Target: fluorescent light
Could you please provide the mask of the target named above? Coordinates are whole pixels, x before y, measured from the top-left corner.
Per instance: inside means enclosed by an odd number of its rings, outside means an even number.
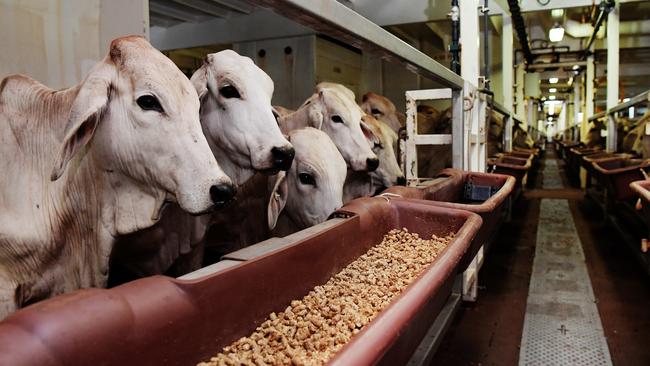
[[[624,97],[623,102],[627,102],[631,99],[629,98],[625,98]]]
[[[628,118],[632,119],[635,118],[635,107],[633,106],[629,108],[628,113]]]
[[[552,42],[558,42],[562,41],[564,34],[564,28],[558,24],[556,23],[554,27],[549,30],[549,40]]]
[[[556,96],[555,95],[551,95],[547,98],[550,100],[555,100],[556,98]]]
[[[580,67],[580,66],[576,64],[577,65],[573,65],[572,69],[574,70],[578,70]]]
[[[559,79],[560,78],[554,77],[550,78],[549,77],[549,82],[550,84],[554,84],[558,83]]]
[[[550,93],[554,93],[557,92],[557,88],[550,88],[549,91]]]
[[[548,122],[550,122],[554,119],[551,117],[549,117],[547,118]]]
[[[552,17],[555,18],[559,18],[563,17],[564,13],[564,9],[553,9],[551,12]]]

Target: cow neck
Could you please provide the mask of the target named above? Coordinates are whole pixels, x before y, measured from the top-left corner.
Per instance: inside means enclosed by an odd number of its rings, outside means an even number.
[[[279,125],[283,133],[287,134],[290,131],[302,128],[309,127],[321,127],[316,125],[316,121],[311,121],[312,110],[313,112],[315,108],[317,108],[313,101],[310,103],[302,106],[297,110],[287,115],[280,117]]]
[[[241,186],[255,174],[255,170],[251,166],[245,167],[233,159],[230,152],[223,148],[213,137],[207,122],[210,118],[218,118],[220,117],[217,111],[218,106],[213,96],[209,96],[201,101],[200,116],[201,127],[210,148],[217,161],[218,165],[233,182],[237,187]]]

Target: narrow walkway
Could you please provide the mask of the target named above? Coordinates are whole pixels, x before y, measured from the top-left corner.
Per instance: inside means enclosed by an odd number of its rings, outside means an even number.
[[[541,202],[535,254],[524,323],[519,365],[612,365],[588,272],[582,247],[567,200],[544,198]],[[548,159],[543,172],[542,189],[559,189],[563,186],[556,159]]]
[[[543,244],[551,239],[537,236],[549,216],[552,223],[571,223],[572,242],[580,243],[586,259],[587,274],[593,288],[591,293],[592,309],[597,305],[602,330],[596,343],[600,349],[605,338],[609,356],[602,351],[603,358],[611,363],[589,361],[584,364],[650,365],[650,349],[647,345],[650,334],[650,281],[627,251],[621,249],[618,237],[590,207],[581,190],[569,187],[564,175],[564,162],[555,158],[551,145],[538,173],[531,176],[527,189],[513,207],[512,221],[504,224],[497,237],[479,275],[479,297],[477,303],[463,303],[452,325],[442,342],[431,365],[487,365],[504,366],[526,364],[521,347],[525,347],[524,322],[532,319],[526,319],[527,301],[538,292],[537,284],[531,282],[531,276],[540,266],[535,252],[542,251],[535,245],[546,246],[552,251],[562,248]],[[539,285],[553,287],[564,297],[558,298],[572,304],[571,292],[586,290],[583,280],[571,284],[570,273],[562,273],[563,279],[553,267],[549,272],[555,271],[555,278],[551,277]],[[545,324],[556,338],[575,337],[578,333],[567,321],[553,326]],[[550,364],[581,364],[578,362],[564,362],[560,360]],[[578,303],[574,310],[585,311]],[[568,249],[575,254],[579,246]],[[551,225],[545,235],[553,234]],[[579,272],[585,273],[584,262]],[[559,354],[567,352],[563,349],[555,352]],[[530,365],[545,365],[541,361]]]

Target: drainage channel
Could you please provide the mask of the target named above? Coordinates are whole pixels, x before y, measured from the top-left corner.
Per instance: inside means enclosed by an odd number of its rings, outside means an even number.
[[[582,248],[567,200],[561,199],[541,199],[535,255],[527,302],[523,333],[520,352],[519,365],[612,365],[611,358],[596,305],[595,298],[588,273]],[[544,172],[544,189],[562,188],[559,172],[556,160],[547,160]]]

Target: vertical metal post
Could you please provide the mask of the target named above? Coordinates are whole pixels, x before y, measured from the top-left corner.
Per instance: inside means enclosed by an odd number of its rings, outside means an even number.
[[[483,41],[484,59],[484,69],[483,73],[484,79],[484,84],[483,88],[490,90],[490,65],[489,42],[490,33],[489,26],[489,15],[488,0],[484,0],[484,4],[482,10],[483,15],[484,33]]]
[[[580,96],[581,96],[580,89],[580,85],[581,85],[580,81],[576,79],[575,81],[574,79],[573,89],[574,87],[573,100],[574,105],[573,110],[574,114],[573,119],[573,124],[576,125],[580,125],[582,121],[579,120],[579,114],[582,110],[582,106]]]
[[[523,122],[525,122],[524,103],[525,67],[523,63],[517,64],[516,73],[516,100],[515,115]]]
[[[463,90],[453,90],[452,93],[452,164],[454,168],[462,169],[465,165],[465,161],[464,157],[466,156],[465,151],[466,146],[464,136],[464,99],[464,95]]]
[[[587,64],[585,80],[585,112],[582,123],[581,127],[581,135],[582,140],[587,135],[588,129],[588,118],[594,114],[594,82],[595,74],[594,57],[592,53],[591,55],[587,57]]]
[[[506,13],[503,14],[502,41],[502,74],[503,106],[509,111],[513,111],[513,33],[512,18]]]
[[[460,26],[460,38],[462,47],[461,60],[461,75],[465,81],[464,96],[467,104],[463,132],[465,141],[470,141],[471,128],[475,125],[479,125],[478,101],[478,97],[475,91],[479,87],[480,55],[479,39],[480,29],[479,25],[478,0],[464,0],[460,2]],[[470,169],[471,164],[469,159],[476,159],[475,145],[466,143],[465,150],[463,169]]]
[[[452,38],[450,46],[450,52],[452,56],[451,70],[457,74],[460,74],[461,70],[460,60],[459,56],[460,50],[460,11],[459,7],[458,0],[452,0],[451,14],[452,28]]]
[[[415,139],[417,134],[416,125],[416,114],[417,108],[416,101],[406,92],[406,137],[405,146],[406,144],[405,153],[405,177],[408,183],[410,184],[418,179],[417,154],[416,143]]]
[[[620,5],[617,0],[615,4],[608,15],[607,24],[607,37],[606,41],[607,45],[607,109],[612,108],[618,104],[619,94],[619,22]],[[608,123],[607,152],[615,152],[617,147],[617,134],[615,114],[610,114],[607,119]]]

